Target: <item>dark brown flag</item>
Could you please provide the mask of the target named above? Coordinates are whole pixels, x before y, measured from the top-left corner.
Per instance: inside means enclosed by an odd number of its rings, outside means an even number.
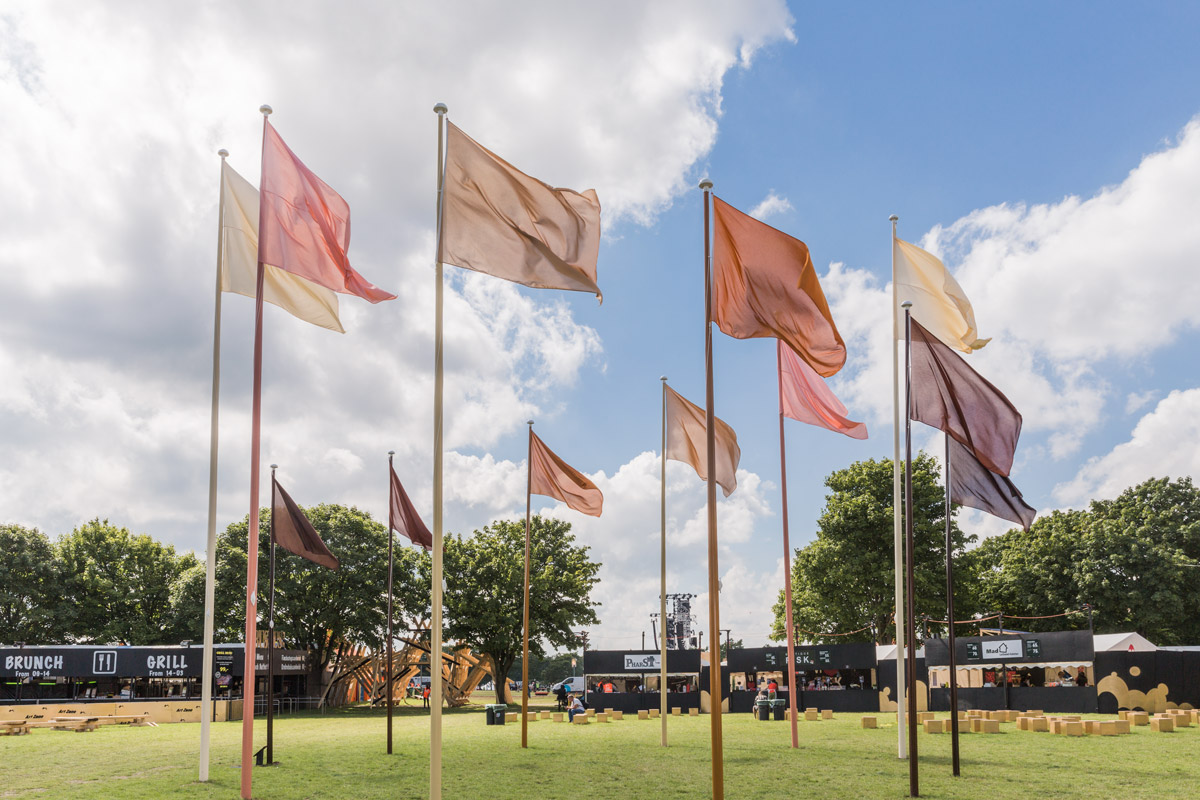
[[[421,519],[403,487],[395,471],[391,469],[391,481],[389,519],[389,529],[402,533],[414,543],[423,547],[427,550],[432,550],[433,539],[432,535]]]
[[[324,544],[310,521],[278,482],[273,482],[273,492],[271,528],[274,541],[280,546],[292,553],[322,566],[335,570],[339,569],[339,561]]]
[[[1009,476],[1022,424],[1022,416],[1001,392],[969,366],[964,359],[930,333],[913,318],[911,352],[911,418],[939,429],[970,450],[984,467],[1001,476]]]
[[[1024,502],[1020,490],[1006,477],[998,475],[984,467],[965,446],[952,439],[949,443],[950,477],[950,490],[951,502],[981,510],[998,517],[1019,524],[1028,532],[1037,511]]]

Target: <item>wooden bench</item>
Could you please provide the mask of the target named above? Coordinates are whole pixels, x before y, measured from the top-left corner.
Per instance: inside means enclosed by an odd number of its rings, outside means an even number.
[[[27,720],[21,719],[15,720],[6,720],[0,721],[0,735],[23,735],[29,733],[29,725]]]

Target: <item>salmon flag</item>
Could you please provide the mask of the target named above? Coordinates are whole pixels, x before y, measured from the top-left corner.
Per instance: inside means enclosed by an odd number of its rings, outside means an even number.
[[[257,261],[275,266],[336,292],[356,295],[374,304],[396,296],[369,283],[351,267],[347,254],[350,235],[350,210],[346,201],[303,164],[288,147],[269,122],[265,122],[263,142],[258,251]]]
[[[991,339],[979,339],[973,309],[961,287],[939,259],[922,249],[897,238],[894,242],[894,276],[896,302],[912,301],[912,316],[921,320],[926,329],[940,340],[954,349],[969,353],[986,345]],[[898,306],[896,317],[898,325],[902,325],[903,315]],[[896,332],[896,339],[904,340],[904,331],[900,327]]]
[[[828,387],[823,379],[788,346],[781,341],[776,341],[780,355],[781,411],[788,418],[843,434],[851,438],[864,440],[869,437],[865,423],[851,421],[847,418],[848,410]]]
[[[997,517],[1019,524],[1028,531],[1036,515],[1037,511],[1025,503],[1021,493],[1009,478],[996,474],[984,467],[968,448],[951,438],[949,442],[948,459],[951,465],[949,490],[952,503],[982,510]]]
[[[740,339],[766,337],[781,339],[822,377],[831,376],[841,369],[846,359],[845,345],[833,321],[807,247],[804,243],[732,207],[714,195],[713,320],[724,334]]]
[[[667,439],[665,458],[690,464],[702,480],[707,480],[707,446],[705,410],[684,398],[666,385],[666,419]],[[722,488],[727,498],[736,489],[736,473],[740,458],[740,450],[735,432],[727,423],[714,416],[714,437],[716,472],[715,480]]]
[[[530,493],[550,497],[564,502],[568,507],[587,515],[599,517],[602,511],[603,495],[591,480],[565,462],[548,448],[530,429],[530,460],[529,469]]]
[[[220,270],[221,290],[254,298],[257,292],[259,192],[223,160],[222,165],[222,239],[220,253]],[[345,332],[340,322],[337,296],[333,291],[267,263],[264,269],[264,301],[282,308],[301,320],[341,333]]]
[[[311,522],[278,482],[273,481],[272,521],[272,535],[275,543],[292,553],[319,565],[335,570],[339,569],[339,561],[329,550],[320,538]]]
[[[394,470],[390,467],[390,482],[389,529],[402,533],[414,543],[423,547],[427,550],[432,550],[433,537],[421,519]]]
[[[448,130],[439,261],[532,287],[584,291],[603,299],[597,283],[597,265],[601,225],[601,209],[595,190],[580,192],[550,186],[526,174],[475,142],[452,123],[447,122]]]
[[[984,467],[1002,477],[1011,472],[1015,449],[1022,425],[1022,416],[1001,392],[969,366],[964,359],[913,319],[911,354],[911,418],[941,430],[973,452]]]

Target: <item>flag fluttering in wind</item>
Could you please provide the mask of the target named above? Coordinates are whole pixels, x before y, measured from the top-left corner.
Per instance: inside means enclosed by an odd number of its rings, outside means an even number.
[[[448,131],[440,249],[440,261],[533,287],[581,291],[602,295],[597,283],[597,265],[601,225],[601,208],[594,189],[582,192],[552,187],[520,171],[470,138],[452,123],[447,123]]]
[[[222,235],[220,255],[221,290],[255,298],[257,290],[259,192],[229,165],[222,162]],[[337,296],[334,291],[267,263],[264,267],[264,300],[284,309],[301,320],[341,333],[345,332],[340,322]]]
[[[328,549],[307,517],[278,482],[273,482],[272,525],[274,540],[277,544],[292,553],[319,565],[335,570],[339,569],[339,561]]]
[[[977,509],[1021,525],[1025,530],[1029,530],[1037,512],[1024,501],[1021,493],[1009,478],[996,474],[985,467],[968,448],[951,438],[949,442],[948,458],[951,464],[949,489],[951,502]]]
[[[599,517],[602,511],[603,495],[593,482],[553,453],[531,429],[529,476],[531,494],[546,496],[562,501],[569,507],[584,514]]]
[[[912,318],[920,319],[925,328],[940,340],[954,349],[969,353],[986,345],[991,339],[979,339],[973,309],[961,287],[939,259],[921,248],[897,238],[893,240],[893,255],[896,302],[912,301]],[[896,338],[903,341],[905,332],[898,328]],[[896,315],[898,325],[904,316],[901,312]]]
[[[972,451],[984,467],[999,475],[1006,476],[1010,473],[1023,416],[998,389],[969,366],[964,359],[926,329],[914,318],[912,322],[911,362],[912,386],[911,408],[912,418],[939,429]]]
[[[822,378],[789,347],[780,340],[777,344],[780,354],[780,368],[782,413],[791,419],[840,433],[855,439],[864,440],[869,437],[865,423],[848,420],[846,407],[833,393]]]
[[[668,386],[666,390],[666,441],[665,458],[682,462],[692,466],[702,480],[707,480],[706,410],[688,401]],[[716,470],[715,482],[722,487],[724,495],[728,497],[736,488],[736,473],[740,458],[740,450],[734,430],[720,418],[714,417],[714,435]]]
[[[258,261],[278,267],[336,292],[356,295],[373,303],[394,299],[395,295],[378,288],[364,279],[350,264],[347,254],[350,236],[350,210],[346,201],[302,163],[288,147],[268,121],[264,123],[260,201]]]
[[[394,470],[390,469],[389,529],[403,534],[415,544],[422,546],[427,550],[432,550],[432,535],[421,519]]]
[[[839,371],[846,361],[845,345],[833,321],[807,247],[804,243],[732,207],[714,195],[713,318],[723,333],[738,339],[766,337],[780,339],[788,345],[821,376],[828,377]]]

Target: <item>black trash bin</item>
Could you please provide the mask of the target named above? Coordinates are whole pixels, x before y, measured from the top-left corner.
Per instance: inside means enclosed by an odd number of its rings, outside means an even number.
[[[494,704],[487,704],[485,707],[486,725],[493,725],[497,724],[497,718],[496,710],[498,706]]]
[[[507,711],[507,704],[496,704],[492,706],[495,717],[495,725],[505,725],[505,715]]]
[[[773,719],[779,721],[785,720],[786,714],[787,701],[783,699],[776,699],[770,701]]]
[[[770,721],[770,701],[765,699],[762,700],[757,700],[756,703],[757,719],[760,721]]]

